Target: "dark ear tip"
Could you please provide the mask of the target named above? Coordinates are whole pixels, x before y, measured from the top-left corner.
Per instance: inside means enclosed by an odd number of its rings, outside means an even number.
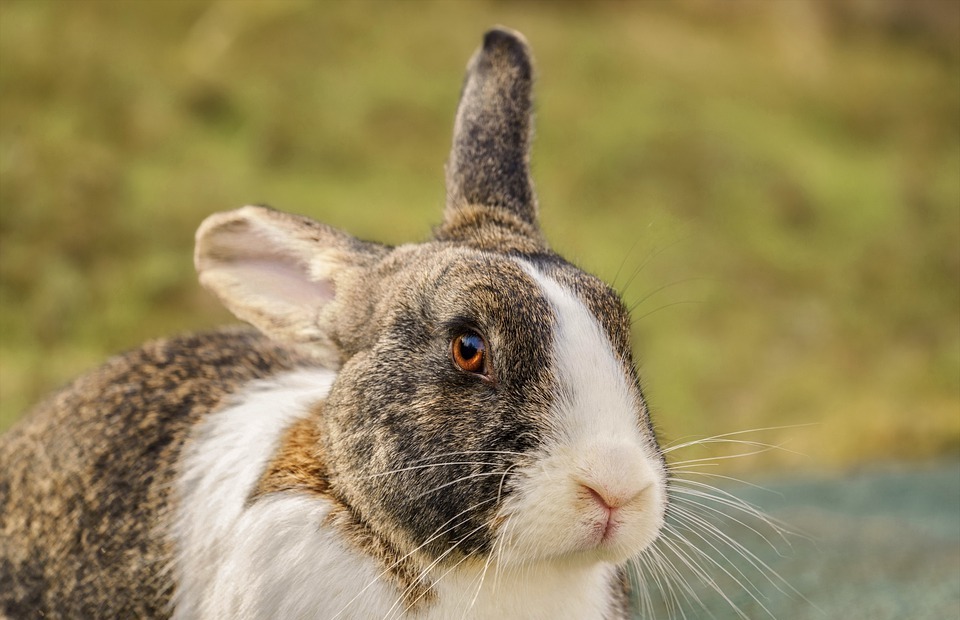
[[[527,47],[527,42],[522,34],[514,30],[501,26],[496,26],[488,30],[484,35],[483,44],[485,51],[492,51],[500,47],[505,47],[509,49],[517,49],[525,51]]]
[[[486,32],[483,38],[483,54],[490,56],[502,53],[508,56],[514,64],[525,64],[529,65],[530,61],[529,47],[525,38],[521,33],[502,26],[496,26]]]

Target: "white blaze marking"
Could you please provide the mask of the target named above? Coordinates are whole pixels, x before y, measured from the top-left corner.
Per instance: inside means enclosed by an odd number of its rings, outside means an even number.
[[[551,364],[557,384],[552,387],[556,399],[550,411],[545,412],[551,433],[537,462],[523,470],[518,491],[509,498],[503,510],[510,523],[500,534],[507,564],[579,557],[584,562],[620,563],[643,550],[655,539],[662,525],[665,506],[664,473],[653,437],[646,431],[639,397],[630,374],[618,358],[605,330],[583,302],[572,292],[528,263],[517,261],[541,289],[552,310],[556,321]],[[597,495],[618,508],[614,516],[593,498]],[[601,540],[597,536],[613,523],[612,533]]]
[[[557,326],[553,344],[554,367],[557,371],[561,390],[557,410],[563,441],[571,443],[594,440],[600,437],[631,439],[644,443],[634,393],[622,364],[616,357],[606,332],[582,301],[556,281],[527,264],[521,263],[527,272],[538,284],[554,310]]]

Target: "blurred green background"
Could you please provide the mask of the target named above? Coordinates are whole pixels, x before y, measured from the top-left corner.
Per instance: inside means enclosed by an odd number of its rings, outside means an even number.
[[[256,201],[303,213],[365,237],[396,243],[425,238],[444,204],[443,169],[463,67],[485,28],[500,22],[525,32],[538,60],[537,129],[533,162],[546,231],[558,251],[617,285],[634,309],[636,350],[664,440],[778,426],[750,437],[786,447],[729,464],[729,468],[832,468],[880,459],[915,459],[960,453],[960,5],[953,1],[611,2],[530,3],[225,1],[57,2],[2,0],[0,18],[0,429],[46,393],[118,351],[166,334],[206,328],[232,320],[196,282],[191,262],[193,232],[205,215]]]
[[[145,0],[122,2],[0,0],[0,431],[45,394],[115,353],[151,338],[212,327],[232,319],[197,283],[191,263],[193,232],[205,215],[251,203],[269,203],[346,229],[359,236],[394,243],[425,239],[444,205],[443,170],[463,68],[486,28],[499,22],[525,32],[538,59],[537,128],[533,161],[545,230],[559,252],[617,285],[634,309],[637,358],[664,442],[756,429],[738,438],[783,448],[715,444],[677,452],[677,460],[760,451],[750,457],[718,461],[721,472],[768,480],[780,503],[750,489],[736,491],[821,541],[827,550],[801,546],[783,572],[822,612],[800,596],[773,610],[778,617],[945,618],[960,610],[960,336],[960,3],[950,0],[827,0],[631,2],[282,2]],[[734,597],[753,618],[766,615],[742,587]],[[878,462],[909,463],[917,473],[892,473]]]

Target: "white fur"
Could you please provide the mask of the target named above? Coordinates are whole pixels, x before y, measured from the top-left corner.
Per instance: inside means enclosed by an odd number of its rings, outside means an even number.
[[[381,618],[397,596],[396,589],[377,577],[381,571],[377,563],[348,546],[334,529],[321,525],[332,505],[320,498],[284,493],[257,500],[233,524],[220,556],[212,566],[202,567],[211,571],[211,579],[202,600],[189,607],[178,607],[176,617],[251,619],[312,619],[331,618],[341,612],[340,618]],[[360,595],[360,589],[369,584],[369,588]]]
[[[662,525],[665,506],[664,473],[655,448],[642,425],[639,396],[602,327],[578,297],[528,263],[518,261],[540,287],[553,309],[557,327],[554,337],[552,366],[561,389],[550,417],[554,437],[534,466],[520,472],[520,488],[505,504],[503,512],[512,522],[503,528],[498,539],[505,562],[551,561],[572,554],[599,561],[622,562],[635,555],[655,540]],[[617,506],[612,523],[612,535],[606,535],[607,512],[588,490],[592,489]]]
[[[247,505],[248,497],[277,448],[285,429],[308,412],[312,404],[326,398],[336,373],[321,370],[300,370],[252,384],[235,397],[235,404],[209,416],[195,429],[185,450],[178,482],[179,510],[172,529],[177,549],[176,570],[178,586],[174,599],[174,619],[299,619],[332,617],[355,595],[359,584],[373,584],[368,591],[370,598],[357,597],[345,618],[376,617],[386,611],[382,601],[395,598],[394,590],[378,580],[379,565],[348,547],[334,530],[321,526],[332,505],[322,498],[280,492]]]
[[[172,532],[176,547],[175,572],[178,584],[174,598],[175,618],[220,617],[214,611],[228,608],[228,602],[217,598],[223,595],[222,575],[231,573],[228,560],[245,537],[251,535],[264,546],[260,553],[273,554],[271,537],[263,532],[250,532],[251,522],[244,507],[251,492],[273,454],[285,429],[308,411],[310,404],[323,399],[327,394],[335,376],[334,372],[319,370],[300,370],[253,383],[235,397],[235,404],[210,415],[195,428],[184,449],[176,489],[178,495]]]
[[[179,497],[172,532],[176,550],[175,571],[178,584],[173,603],[175,620],[199,619],[357,619],[402,617],[404,610],[400,592],[382,575],[383,567],[345,542],[337,531],[322,524],[332,505],[323,498],[280,492],[246,505],[247,499],[290,424],[306,414],[311,404],[324,399],[335,375],[331,372],[301,370],[252,384],[235,397],[235,404],[211,415],[195,429],[185,449],[176,489]],[[502,618],[583,619],[604,617],[608,611],[609,585],[615,567],[606,563],[572,561],[535,566],[501,567],[474,562],[449,569],[436,567],[428,575],[436,585],[436,602],[423,608],[417,618],[443,620],[450,618],[498,619]]]
[[[587,563],[574,561],[545,564],[534,566],[510,566],[497,568],[493,563],[484,571],[484,563],[474,564],[448,573],[437,585],[439,604],[424,617],[439,620],[452,618],[550,620],[590,620],[610,617],[611,582],[615,574],[615,566],[604,563]]]
[[[406,617],[400,591],[382,576],[382,567],[342,541],[334,530],[319,527],[330,506],[321,499],[282,494],[260,500],[236,522],[231,546],[219,563],[210,596],[202,607],[201,618],[320,620],[333,618],[357,620]],[[436,602],[427,605],[415,616],[424,620],[525,618],[531,620],[586,619],[606,617],[613,566],[600,564],[567,566],[552,565],[497,574],[492,567],[484,574],[483,566],[475,564],[453,570],[435,568],[430,576],[436,583]]]

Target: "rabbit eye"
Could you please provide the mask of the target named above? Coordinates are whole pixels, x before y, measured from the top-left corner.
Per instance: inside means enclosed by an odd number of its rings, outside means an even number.
[[[472,373],[486,375],[485,367],[486,345],[484,338],[473,331],[468,331],[454,337],[451,344],[453,361],[460,369]]]

